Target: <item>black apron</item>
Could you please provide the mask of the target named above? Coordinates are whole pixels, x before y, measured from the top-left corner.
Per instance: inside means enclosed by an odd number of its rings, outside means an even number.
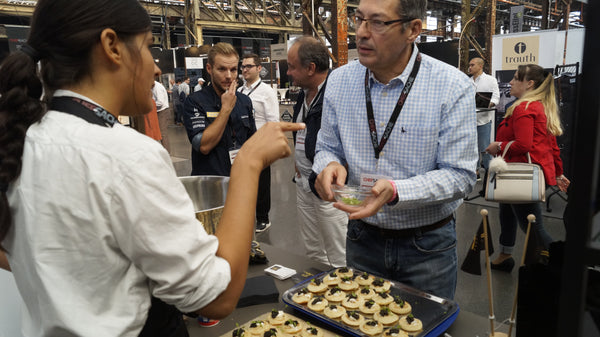
[[[151,307],[148,313],[148,317],[142,330],[139,337],[189,337],[181,312],[173,306],[167,304],[159,299],[152,296],[151,301]],[[74,115],[83,119],[90,123],[106,127],[112,127],[115,123],[119,123],[116,117],[101,107],[84,100],[74,97],[54,97],[50,105],[50,109]]]

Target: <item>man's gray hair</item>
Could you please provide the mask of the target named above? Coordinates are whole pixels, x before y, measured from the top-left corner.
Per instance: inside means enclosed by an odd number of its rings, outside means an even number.
[[[424,19],[426,16],[427,4],[427,0],[399,0],[398,2],[397,13],[400,18],[405,18]]]
[[[329,70],[329,55],[327,47],[322,42],[311,36],[302,36],[294,41],[293,45],[298,45],[297,53],[300,62],[303,67],[308,67],[311,63],[315,63],[316,72],[322,73]]]

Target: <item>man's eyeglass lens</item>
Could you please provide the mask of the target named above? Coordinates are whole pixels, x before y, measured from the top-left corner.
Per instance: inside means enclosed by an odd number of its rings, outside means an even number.
[[[405,18],[387,21],[385,21],[374,19],[366,19],[358,16],[354,16],[355,28],[357,31],[363,23],[368,23],[368,28],[366,28],[371,30],[369,31],[380,33],[385,31],[389,25],[394,23],[401,22],[399,23],[408,22],[414,20],[414,18]]]
[[[258,65],[243,65],[242,64],[241,69],[250,69],[257,66]]]

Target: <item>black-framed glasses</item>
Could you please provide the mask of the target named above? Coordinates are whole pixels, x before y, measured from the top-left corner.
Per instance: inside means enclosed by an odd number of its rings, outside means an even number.
[[[239,67],[243,70],[246,69],[250,69],[254,67],[256,67],[258,66],[253,64],[250,64],[246,65],[242,65]]]
[[[357,31],[363,23],[368,23],[368,26],[366,28],[372,32],[378,33],[382,33],[386,31],[388,26],[395,23],[402,23],[411,21],[416,18],[404,18],[386,21],[375,19],[366,19],[362,17],[358,16],[354,16],[355,28]]]

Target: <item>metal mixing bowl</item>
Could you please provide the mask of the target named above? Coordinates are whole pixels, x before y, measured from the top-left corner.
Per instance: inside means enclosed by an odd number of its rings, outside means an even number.
[[[185,177],[180,177],[180,179],[193,202],[196,218],[203,223],[205,229],[208,234],[214,234],[222,214],[228,187],[229,177],[219,176],[187,176]]]

